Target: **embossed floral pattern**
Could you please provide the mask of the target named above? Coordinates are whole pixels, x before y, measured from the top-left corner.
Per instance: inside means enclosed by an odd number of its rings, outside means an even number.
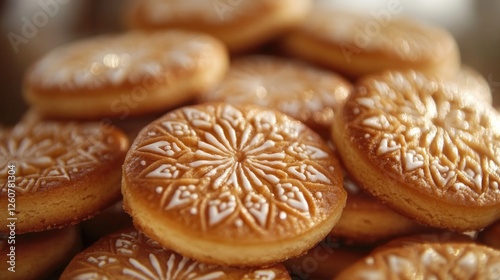
[[[350,83],[339,76],[332,73],[322,71],[313,67],[290,60],[286,60],[263,56],[252,56],[234,61],[225,79],[215,91],[208,95],[201,97],[206,100],[211,101],[227,102],[231,104],[254,104],[278,110],[304,122],[315,122],[320,124],[329,125],[332,119],[334,110],[348,95],[350,91]]]
[[[94,89],[106,86],[120,86],[126,83],[135,83],[144,82],[146,86],[175,78],[172,69],[186,71],[195,69],[200,63],[204,63],[205,56],[210,53],[212,46],[205,37],[179,31],[167,31],[169,32],[151,33],[133,32],[122,35],[104,36],[73,43],[62,47],[50,53],[39,61],[28,75],[29,80],[47,88],[61,87],[69,93],[76,89]]]
[[[63,279],[110,279],[127,278],[145,280],[173,280],[177,279],[198,280],[233,279],[255,279],[266,280],[281,279],[276,276],[286,274],[286,269],[282,266],[273,266],[266,269],[254,269],[250,268],[244,269],[230,268],[204,264],[182,256],[172,251],[162,248],[154,241],[146,237],[134,229],[126,229],[102,239],[74,258],[60,278]]]
[[[148,164],[125,167],[140,171],[137,176],[131,179],[132,184],[147,184],[155,195],[153,201],[167,212],[199,217],[199,227],[205,230],[224,224],[239,227],[248,227],[257,232],[268,230],[275,226],[276,220],[293,227],[294,223],[311,225],[311,218],[315,220],[325,214],[319,206],[325,198],[330,196],[333,186],[340,188],[339,179],[332,172],[335,162],[318,136],[314,134],[299,122],[288,119],[285,115],[279,114],[256,107],[241,108],[223,104],[212,104],[184,108],[170,113],[150,126],[136,143],[136,150],[130,156],[143,159]]]
[[[448,88],[415,72],[404,73],[390,72],[381,77],[366,81],[358,90],[358,94],[346,105],[346,114],[350,116],[350,127],[373,144],[374,156],[383,159],[388,168],[399,174],[403,174],[410,181],[428,182],[428,188],[437,194],[454,193],[462,199],[482,203],[500,197],[499,185],[500,181],[500,153],[499,146],[500,142],[499,119],[491,109],[479,107],[453,88]]]
[[[102,130],[99,124],[79,125],[75,123],[60,123],[47,121],[32,125],[20,123],[10,132],[0,132],[0,190],[5,193],[7,186],[8,165],[14,165],[16,172],[16,192],[22,193],[29,192],[35,192],[41,188],[48,187],[55,183],[69,182],[74,174],[84,174],[89,170],[94,169],[103,161],[112,157],[113,145],[119,145],[119,143],[114,143],[112,138]]]

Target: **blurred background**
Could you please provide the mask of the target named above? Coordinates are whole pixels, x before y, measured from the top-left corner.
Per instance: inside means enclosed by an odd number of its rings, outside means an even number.
[[[123,31],[123,12],[131,0],[0,0],[0,89],[0,125],[7,126],[14,124],[28,108],[21,96],[23,74],[29,66],[41,56],[55,47],[74,40],[98,34]],[[322,4],[364,10],[373,13],[386,9],[391,3],[399,3],[403,8],[402,14],[444,27],[454,35],[461,50],[462,62],[478,70],[488,82],[494,95],[494,106],[500,106],[500,1],[496,0],[377,0],[316,0]]]

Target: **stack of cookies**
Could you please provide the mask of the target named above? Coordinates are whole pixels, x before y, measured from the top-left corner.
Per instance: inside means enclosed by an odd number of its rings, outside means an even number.
[[[43,279],[60,273],[60,279],[489,279],[500,278],[500,116],[492,106],[490,86],[475,70],[461,64],[458,46],[448,31],[390,14],[379,23],[367,15],[327,8],[311,0],[253,0],[225,1],[177,0],[148,0],[135,2],[124,17],[130,29],[123,33],[84,39],[61,47],[45,55],[26,72],[23,88],[30,110],[15,127],[0,130],[0,218],[12,224],[1,229],[2,279]]]

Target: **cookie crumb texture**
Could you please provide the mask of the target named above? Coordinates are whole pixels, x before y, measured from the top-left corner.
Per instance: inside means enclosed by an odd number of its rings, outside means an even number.
[[[216,258],[222,258],[218,262],[244,265],[273,262],[301,253],[311,247],[329,232],[338,219],[345,204],[346,194],[343,189],[340,166],[320,137],[303,124],[278,112],[253,106],[233,106],[222,103],[210,103],[202,105],[187,107],[169,113],[143,129],[131,148],[124,165],[123,188],[125,209],[134,217],[134,223],[148,235],[162,242],[164,246],[178,250],[185,255],[211,262]],[[269,256],[261,256],[265,251]]]

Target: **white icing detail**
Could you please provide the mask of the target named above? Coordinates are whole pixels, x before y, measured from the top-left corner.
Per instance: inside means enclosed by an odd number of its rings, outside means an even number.
[[[168,164],[161,164],[161,165],[151,172],[146,175],[146,178],[153,178],[172,179],[177,178],[180,172],[179,171],[177,166],[176,165]]]
[[[326,176],[311,165],[302,164],[299,166],[292,166],[287,169],[288,171],[289,172],[297,177],[302,180],[306,180],[306,178],[312,182],[316,182],[320,181],[326,183],[331,183],[331,182]]]
[[[229,105],[224,107],[222,111],[222,118],[226,120],[230,123],[231,123],[232,127],[238,128],[242,122],[243,118],[243,116],[241,112],[232,106]]]
[[[146,151],[163,155],[171,157],[177,153],[179,153],[181,150],[175,142],[171,143],[167,141],[158,141],[142,147],[138,150],[145,151]]]
[[[358,103],[359,104],[363,106],[371,109],[375,108],[375,103],[373,99],[364,97],[362,98],[357,98],[356,100]]]
[[[146,161],[145,160],[141,160],[140,163],[141,166],[145,166],[146,165]]]
[[[256,277],[257,275],[257,280],[271,280],[275,279],[275,273],[271,270],[258,270],[254,273]]]
[[[467,269],[473,269],[477,267],[478,263],[478,259],[476,255],[472,252],[468,252],[460,258],[457,262],[458,265]]]
[[[387,119],[384,115],[379,115],[377,116],[373,116],[369,118],[363,120],[362,124],[366,126],[371,127],[377,129],[388,129],[390,126],[390,124]]]
[[[446,264],[447,260],[432,248],[428,248],[421,254],[420,259],[422,263],[426,266],[434,265],[435,264],[442,265]]]
[[[323,196],[321,192],[316,192],[315,195],[316,198],[321,199]]]
[[[238,227],[242,227],[243,225],[243,221],[240,219],[238,219],[235,221],[235,225]]]
[[[155,136],[156,134],[156,132],[151,131],[147,133],[149,137],[150,136]]]
[[[365,140],[366,139],[370,138],[371,135],[367,133],[364,135]]]
[[[353,111],[354,114],[357,115],[360,113],[360,109],[358,108],[354,108]]]
[[[420,154],[419,154],[414,150],[409,150],[404,154],[405,166],[405,170],[408,171],[412,171],[423,166],[424,164],[424,157]]]
[[[305,198],[303,193],[300,191],[298,187],[294,186],[290,183],[281,183],[276,185],[278,196],[279,199],[287,204],[291,207],[296,209],[302,212],[309,212],[309,206]]]
[[[180,185],[174,193],[169,203],[166,208],[166,210],[172,209],[172,208],[183,205],[196,200],[198,198],[198,194],[193,192],[196,190],[196,186],[191,184],[191,185]]]
[[[193,207],[194,208],[190,208],[190,214],[195,215],[199,212],[198,211],[197,208]]]
[[[386,138],[384,136],[381,141],[379,146],[377,150],[377,154],[380,155],[381,155],[395,151],[401,148],[401,145],[397,144],[395,140]]]
[[[269,211],[269,204],[266,199],[262,196],[254,193],[250,193],[245,197],[244,204],[245,206],[251,214],[258,222],[264,228],[267,222],[267,218]]]
[[[212,117],[208,114],[202,111],[196,109],[188,108],[187,108],[183,110],[183,111],[186,116],[187,120],[191,122],[193,126],[201,128],[206,129],[210,128],[212,125]]]
[[[159,194],[161,194],[163,191],[163,187],[159,186],[158,185],[155,189],[155,192]]]
[[[283,220],[287,218],[287,213],[283,211],[280,211],[279,216],[280,219]]]
[[[414,265],[409,261],[395,255],[389,255],[387,259],[390,270],[395,274],[399,274],[400,272],[405,271],[410,268]]]
[[[117,252],[123,254],[128,255],[132,255],[133,253],[133,244],[130,242],[131,241],[118,239],[115,243],[115,247],[117,248]]]
[[[209,225],[214,225],[218,223],[230,215],[235,212],[236,206],[236,200],[233,194],[226,192],[221,194],[219,198],[212,200],[208,201],[209,211],[208,215],[209,219]]]
[[[291,154],[300,158],[301,159],[320,159],[328,157],[328,154],[319,148],[308,145],[296,143],[294,143],[286,149]]]
[[[109,280],[109,278],[105,276],[98,274],[100,273],[94,272],[90,272],[86,273],[83,273],[78,275],[71,279],[78,280],[83,280],[96,279],[105,280]]]
[[[467,178],[475,185],[476,189],[480,190],[482,185],[482,177],[480,173],[477,173],[472,170],[473,169],[468,168],[464,170],[464,174],[466,178]]]
[[[432,160],[430,167],[430,171],[435,174],[437,175],[437,182],[438,186],[442,187],[446,186],[451,179],[455,177],[456,174],[455,171],[451,170],[450,167],[441,165],[437,159],[433,161]]]
[[[365,260],[366,264],[370,265],[370,266],[374,264],[374,260],[373,257],[367,257]]]
[[[97,264],[98,267],[100,268],[106,265],[116,263],[118,259],[106,256],[100,256],[96,258],[96,257],[91,256],[87,258],[87,262]]]
[[[171,133],[176,136],[194,136],[195,132],[185,123],[176,121],[164,121],[166,122],[162,122],[162,125]]]

